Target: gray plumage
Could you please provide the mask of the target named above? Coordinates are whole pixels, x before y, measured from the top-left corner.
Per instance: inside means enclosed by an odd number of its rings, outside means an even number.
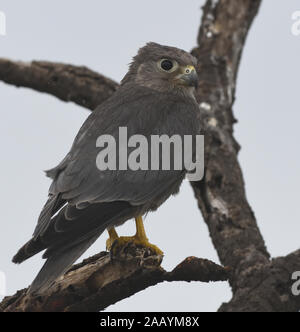
[[[30,292],[40,291],[48,287],[74,263],[102,233],[106,229],[123,223],[127,220],[157,209],[169,196],[178,192],[180,185],[186,174],[186,170],[154,171],[131,170],[99,171],[96,165],[96,159],[100,149],[96,147],[96,140],[100,135],[108,134],[118,138],[119,127],[127,127],[128,135],[141,134],[148,138],[152,135],[199,135],[199,109],[193,94],[195,81],[178,81],[178,72],[171,73],[158,70],[157,63],[162,59],[172,59],[179,68],[190,65],[195,66],[195,60],[190,54],[175,48],[149,43],[139,51],[116,93],[109,99],[98,107],[87,119],[77,135],[70,151],[61,163],[46,174],[53,179],[49,192],[49,197],[41,213],[32,239],[23,246],[12,260],[16,263],[20,263],[41,251],[46,250],[43,256],[47,261],[31,286]]]

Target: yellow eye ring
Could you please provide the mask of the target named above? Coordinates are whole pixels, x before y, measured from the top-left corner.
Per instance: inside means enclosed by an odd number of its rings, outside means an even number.
[[[187,65],[184,69],[184,73],[186,74],[189,74],[193,71],[195,71],[195,67],[191,65],[188,66]]]

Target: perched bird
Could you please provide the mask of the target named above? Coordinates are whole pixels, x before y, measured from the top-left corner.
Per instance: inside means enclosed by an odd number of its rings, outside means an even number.
[[[104,231],[108,229],[109,237],[106,247],[111,248],[112,244],[122,245],[130,241],[140,245],[152,248],[157,254],[162,254],[159,248],[149,243],[144,230],[142,215],[155,210],[172,195],[177,193],[187,171],[186,169],[154,170],[133,170],[129,169],[101,170],[97,167],[96,160],[100,150],[96,143],[99,136],[105,134],[118,138],[119,127],[127,128],[128,136],[139,134],[147,138],[153,135],[199,135],[199,108],[194,96],[195,89],[198,79],[195,67],[197,62],[192,55],[182,50],[149,42],[138,53],[133,59],[128,72],[123,79],[120,86],[112,97],[96,108],[86,120],[76,137],[70,151],[58,166],[46,172],[53,181],[49,190],[49,197],[39,217],[33,236],[18,252],[13,258],[13,262],[20,263],[45,249],[43,257],[47,260],[30,287],[30,292],[40,292],[46,289],[60,276],[91,246]],[[119,237],[114,227],[122,224],[133,217],[136,221],[136,235],[132,237]]]

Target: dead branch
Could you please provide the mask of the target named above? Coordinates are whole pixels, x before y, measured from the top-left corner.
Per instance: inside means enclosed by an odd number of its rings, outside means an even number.
[[[233,291],[233,297],[230,302],[221,306],[220,311],[232,312],[243,311],[297,312],[300,308],[300,297],[294,297],[291,293],[291,276],[294,271],[300,270],[300,250],[287,256],[271,260],[258,227],[254,214],[246,198],[243,178],[238,159],[239,146],[233,135],[233,126],[236,121],[233,115],[232,109],[235,98],[236,82],[241,56],[249,30],[261,4],[261,0],[207,0],[203,10],[203,16],[198,38],[198,47],[191,52],[198,58],[201,83],[197,92],[197,96],[204,121],[204,130],[206,137],[206,170],[204,180],[198,183],[192,183],[196,198],[210,232],[211,237],[223,265],[230,266],[229,281]],[[166,272],[157,266],[139,265],[141,261],[137,260],[114,263],[108,260],[107,256],[100,257],[70,272],[52,287],[49,293],[34,299],[27,299],[24,290],[5,300],[0,307],[3,311],[26,310],[55,310],[66,311],[87,310],[91,311],[100,310],[117,301],[158,282],[176,280],[188,280],[192,274],[197,281],[208,281],[212,276],[211,271],[221,272],[215,280],[223,280],[225,270],[200,259],[188,259],[172,272]],[[37,62],[27,65],[0,59],[0,80],[13,85],[29,87],[35,90],[50,93],[65,101],[72,101],[84,107],[92,109],[111,95],[117,87],[117,84],[86,68],[45,62]],[[212,268],[204,280],[202,267],[198,272],[198,265]],[[116,279],[117,272],[122,266],[122,273]],[[100,288],[101,297],[98,292],[94,288]],[[114,270],[113,275],[105,272]],[[86,286],[81,289],[80,282]],[[195,273],[191,274],[191,265]]]
[[[193,257],[188,257],[171,272],[165,271],[160,265],[162,258],[161,256],[153,256],[143,248],[138,248],[131,244],[129,247],[124,248],[120,254],[112,259],[107,252],[103,252],[84,261],[80,264],[73,266],[60,280],[56,281],[50,289],[40,295],[31,296],[26,294],[26,289],[18,292],[13,296],[5,298],[0,305],[0,311],[9,312],[44,312],[97,311],[104,310],[106,307],[149,287],[165,281],[199,281],[203,282],[218,281],[224,281],[228,279],[228,270],[210,261]]]
[[[26,87],[40,92],[44,92],[53,95],[63,101],[71,101],[92,110],[101,103],[112,95],[118,86],[117,83],[85,67],[79,67],[71,65],[58,63],[54,63],[43,61],[33,61],[30,63],[20,62],[16,62],[6,59],[0,59],[0,80],[6,83],[19,87]]]
[[[233,297],[230,303],[222,306],[220,311],[298,311],[300,307],[291,294],[291,279],[292,269],[287,274],[282,268],[278,269],[278,262],[283,259],[276,259],[272,263],[257,224],[255,216],[246,198],[244,181],[238,159],[239,146],[233,135],[233,126],[236,121],[233,115],[232,108],[235,98],[236,82],[239,65],[248,32],[261,4],[261,0],[221,1],[207,1],[198,38],[198,47],[192,52],[198,59],[201,82],[197,97],[205,120],[206,150],[206,172],[204,180],[198,183],[193,183],[194,192],[221,262],[226,266],[230,266],[233,272],[229,279],[233,292]],[[294,268],[299,261],[294,257]]]

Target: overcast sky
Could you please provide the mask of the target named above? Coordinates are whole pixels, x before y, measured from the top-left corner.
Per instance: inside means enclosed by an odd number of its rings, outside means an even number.
[[[300,10],[299,1],[264,0],[263,5],[251,31],[244,52],[238,81],[237,100],[234,106],[234,112],[239,122],[235,128],[235,136],[243,147],[239,157],[245,176],[247,195],[269,249],[273,256],[284,255],[299,248],[300,218],[299,200],[300,168],[299,143],[300,139],[299,86],[300,36],[296,37],[291,32],[293,12]],[[76,1],[1,0],[0,9],[7,16],[7,36],[0,36],[0,56],[22,61],[39,60],[49,60],[87,66],[118,81],[125,75],[132,56],[147,42],[152,41],[189,50],[195,46],[201,14],[200,8],[204,1],[198,0],[185,1],[181,0],[149,1],[142,0]],[[7,293],[11,294],[29,285],[43,264],[40,254],[19,266],[12,265],[11,258],[16,252],[31,236],[40,211],[46,199],[50,182],[41,171],[55,166],[67,153],[76,134],[89,112],[73,103],[64,103],[51,96],[26,89],[19,89],[0,83],[0,149],[1,153],[0,192],[1,207],[0,214],[0,270],[7,275]],[[185,182],[179,195],[170,199],[158,211],[147,216],[146,227],[151,242],[157,244],[165,253],[163,268],[171,269],[186,257],[191,255],[210,259],[219,262],[189,185]],[[231,292],[227,283],[216,283],[206,284],[177,282],[157,285],[118,303],[107,310],[114,311],[216,311],[222,302],[230,300]],[[96,243],[83,257],[89,256],[105,249],[106,233]],[[122,235],[134,234],[134,221],[129,221],[119,230]]]

